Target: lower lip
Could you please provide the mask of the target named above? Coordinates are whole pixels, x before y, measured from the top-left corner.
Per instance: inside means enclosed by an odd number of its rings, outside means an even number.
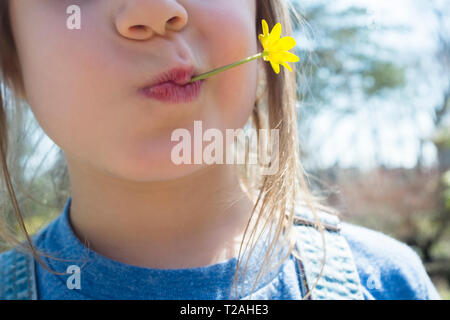
[[[148,98],[154,99],[163,102],[176,104],[179,103],[189,103],[195,101],[199,96],[205,80],[200,80],[182,86],[171,82],[166,82],[155,86],[149,87],[142,89],[143,94]]]

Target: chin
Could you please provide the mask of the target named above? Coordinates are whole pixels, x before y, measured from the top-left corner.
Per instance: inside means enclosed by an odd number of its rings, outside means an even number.
[[[185,164],[175,165],[167,156],[158,158],[154,155],[151,157],[142,158],[138,160],[129,158],[118,165],[118,167],[110,169],[110,173],[123,179],[138,182],[151,182],[173,180],[179,179],[188,176],[208,167],[208,164]]]

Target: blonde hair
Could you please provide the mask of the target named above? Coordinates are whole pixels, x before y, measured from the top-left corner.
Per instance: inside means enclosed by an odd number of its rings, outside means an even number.
[[[238,272],[242,263],[241,258],[242,246],[245,241],[247,246],[255,243],[255,230],[263,224],[260,235],[268,227],[270,231],[275,225],[275,233],[262,262],[260,270],[250,292],[254,291],[259,279],[273,268],[277,270],[288,256],[292,253],[299,258],[299,254],[293,251],[295,242],[294,224],[295,206],[306,204],[315,215],[317,224],[325,244],[322,226],[317,218],[316,210],[320,209],[335,213],[332,209],[320,205],[318,200],[311,193],[305,180],[306,174],[301,166],[297,122],[297,99],[296,74],[302,75],[294,65],[292,74],[284,69],[278,74],[274,73],[269,63],[264,63],[262,75],[259,85],[261,94],[257,97],[249,122],[259,135],[259,129],[279,129],[279,153],[278,172],[270,175],[260,175],[261,171],[246,165],[240,169],[240,179],[254,199],[254,203],[251,218],[247,224],[239,252],[238,261],[229,298],[239,282]],[[9,133],[6,112],[8,101],[11,106],[18,103],[16,96],[24,96],[25,90],[17,52],[10,26],[8,1],[0,1],[0,81],[4,82],[0,95],[0,157],[2,168],[1,172],[12,204],[16,221],[22,234],[27,239],[25,244],[21,242],[11,227],[12,223],[2,215],[0,222],[0,236],[7,244],[31,251],[36,260],[48,270],[55,273],[43,263],[28,234],[13,186],[7,162]],[[305,20],[296,12],[290,1],[280,0],[257,0],[256,28],[257,35],[262,33],[261,20],[265,19],[271,27],[280,21],[287,35],[292,34],[292,23],[290,13],[299,25],[305,25]],[[274,267],[270,264],[272,256],[277,256],[286,245],[289,251]],[[250,241],[246,242],[250,223],[257,211],[255,225],[250,235]],[[15,93],[9,97],[6,88]],[[259,53],[263,49],[259,43]],[[304,298],[310,295],[311,289]]]

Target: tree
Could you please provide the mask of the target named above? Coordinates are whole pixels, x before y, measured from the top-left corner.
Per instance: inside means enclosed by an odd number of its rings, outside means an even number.
[[[309,124],[324,112],[333,117],[334,123],[338,124],[340,120],[351,117],[360,112],[376,113],[379,107],[383,105],[380,101],[388,98],[391,93],[403,88],[406,84],[405,71],[408,66],[406,62],[395,58],[395,51],[376,41],[376,36],[386,32],[405,30],[402,26],[380,26],[373,28],[367,25],[368,11],[365,7],[351,6],[339,6],[337,2],[333,3],[321,1],[294,1],[294,7],[306,18],[307,24],[295,24],[295,35],[298,40],[298,54],[302,59],[298,71],[299,83],[298,94],[302,101],[299,113],[302,145],[304,146],[304,158],[311,158],[310,163],[315,163],[314,155],[316,151],[310,154],[308,150],[312,148],[316,150],[318,146],[308,146],[308,142],[312,140],[311,135],[318,132],[312,132]],[[375,122],[360,124],[364,126],[372,126],[371,130],[373,138],[377,141],[379,128]],[[328,135],[332,135],[334,128],[330,126]]]

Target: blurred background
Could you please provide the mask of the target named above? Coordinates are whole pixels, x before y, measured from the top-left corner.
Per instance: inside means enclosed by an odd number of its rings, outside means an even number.
[[[304,61],[299,71],[299,94],[303,100],[299,107],[299,123],[304,165],[311,175],[309,179],[316,191],[324,195],[326,202],[339,210],[345,220],[383,232],[410,245],[421,257],[431,278],[443,298],[450,299],[449,285],[450,281],[450,0],[379,0],[375,1],[361,0],[292,0],[294,5],[307,22],[296,26],[295,36],[298,42],[298,53]]]
[[[304,23],[295,24],[296,54],[302,58],[298,64],[298,93],[301,100],[298,107],[302,159],[312,188],[324,196],[324,201],[339,210],[344,220],[380,231],[408,244],[420,255],[433,282],[444,299],[450,299],[450,0],[332,0],[289,0],[304,18]],[[28,107],[10,109],[11,138],[14,149],[9,161],[19,202],[30,232],[34,233],[53,219],[60,213],[70,193],[70,188],[66,166],[61,150],[43,133]],[[13,213],[5,188],[1,188],[0,201],[4,212],[12,219]]]

